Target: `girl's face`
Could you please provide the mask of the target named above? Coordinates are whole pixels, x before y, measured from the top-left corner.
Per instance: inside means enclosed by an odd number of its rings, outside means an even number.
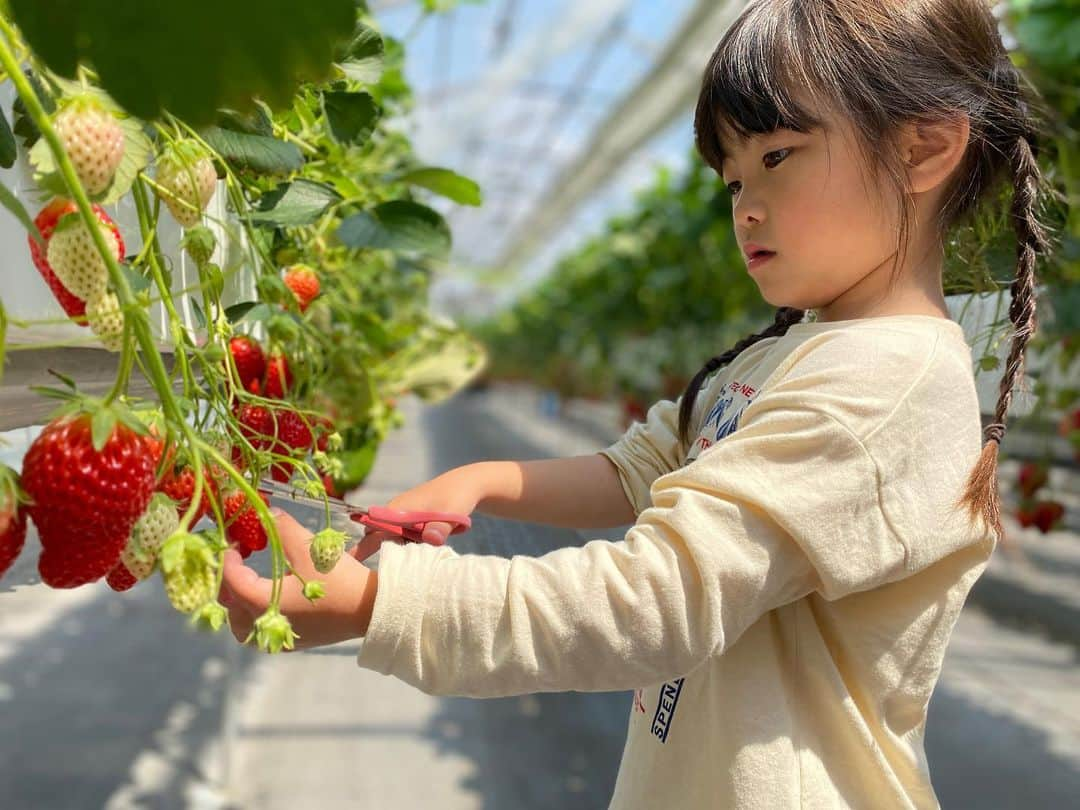
[[[751,274],[766,301],[773,305],[818,310],[819,320],[837,320],[881,314],[895,260],[899,220],[897,196],[881,192],[889,186],[873,182],[858,149],[853,130],[846,122],[818,113],[824,127],[805,133],[782,129],[741,142],[728,131],[720,131],[727,157],[722,166],[722,178],[733,195],[734,231]],[[774,252],[768,259],[753,259],[749,254],[758,249]]]

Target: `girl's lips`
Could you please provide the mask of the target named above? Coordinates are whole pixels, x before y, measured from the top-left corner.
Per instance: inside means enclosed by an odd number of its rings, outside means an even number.
[[[759,267],[776,255],[774,252],[759,252],[748,258],[747,262],[749,270],[753,270]]]

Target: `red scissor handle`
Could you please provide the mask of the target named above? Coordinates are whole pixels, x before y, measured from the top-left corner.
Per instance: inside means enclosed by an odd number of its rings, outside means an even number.
[[[441,542],[426,540],[423,535],[426,525],[433,522],[443,522],[451,525],[451,534],[459,534],[471,528],[471,519],[468,515],[428,511],[402,511],[386,507],[374,506],[352,515],[352,520],[373,529],[386,532],[412,542],[428,542],[434,545],[441,545]]]

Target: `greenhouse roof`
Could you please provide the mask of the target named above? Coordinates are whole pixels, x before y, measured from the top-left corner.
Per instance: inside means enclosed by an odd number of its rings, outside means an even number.
[[[708,0],[592,0],[588,3],[544,0],[495,0],[464,4],[447,13],[424,16],[415,2],[384,1],[371,4],[382,29],[407,43],[406,76],[417,98],[408,130],[422,161],[459,171],[480,183],[486,200],[481,208],[436,204],[450,222],[455,242],[454,260],[465,276],[444,278],[435,290],[450,310],[491,306],[539,278],[560,254],[571,249],[615,212],[631,205],[633,191],[652,180],[659,165],[682,165],[691,149],[693,101],[708,54],[743,0],[720,3]],[[478,272],[506,269],[497,295],[476,288]]]

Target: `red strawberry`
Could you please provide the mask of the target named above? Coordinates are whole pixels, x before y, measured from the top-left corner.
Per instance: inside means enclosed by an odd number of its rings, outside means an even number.
[[[123,158],[125,143],[124,132],[116,118],[103,108],[95,99],[85,96],[80,96],[72,100],[59,111],[54,120],[54,126],[87,193],[95,196],[108,189]]]
[[[49,423],[32,443],[23,461],[22,484],[32,503],[28,511],[38,529],[43,552],[38,565],[44,583],[55,588],[72,588],[102,578],[115,566],[135,522],[144,511],[153,492],[155,471],[152,444],[123,421],[114,421],[100,450],[93,446],[90,413],[61,416]]]
[[[35,218],[35,222],[44,242],[44,247],[28,235],[28,242],[32,261],[67,315],[85,326],[85,314],[86,302],[67,289],[59,279],[49,264],[46,255],[48,243],[56,227],[58,220],[64,215],[78,210],[75,201],[63,198],[56,198],[44,207]],[[123,252],[123,241],[118,229],[101,207],[95,204],[93,210],[103,224],[111,225],[120,248],[121,256]]]
[[[266,547],[268,540],[265,530],[254,507],[248,502],[247,497],[242,491],[236,491],[227,497],[223,503],[224,514],[226,521],[226,537],[238,546],[242,554],[245,549],[249,552],[260,551]],[[269,500],[264,493],[258,492],[265,504],[269,505]]]
[[[306,311],[312,300],[320,294],[320,282],[318,276],[313,269],[305,265],[296,265],[287,269],[284,276],[284,283],[292,292],[302,312]]]
[[[1077,408],[1071,412],[1065,415],[1060,422],[1058,428],[1059,435],[1067,439],[1073,431],[1080,431],[1080,408]]]
[[[308,451],[313,445],[314,441],[311,429],[303,416],[295,410],[285,409],[277,411],[276,418],[276,425],[277,429],[276,436],[278,440],[292,450]]]
[[[167,470],[158,487],[158,491],[162,492],[177,503],[177,517],[182,517],[190,505],[195,490],[195,476],[192,466],[186,465],[178,473],[174,470]],[[192,526],[211,511],[210,500],[213,490],[213,481],[204,471],[204,484],[199,506],[192,520]]]
[[[252,383],[261,383],[266,371],[266,358],[261,346],[251,337],[244,335],[237,335],[230,339],[229,348],[238,372],[241,385],[245,390],[251,390]]]
[[[235,411],[241,433],[252,445],[256,450],[267,449],[272,445],[275,432],[275,420],[273,415],[266,407],[250,403],[243,403]]]
[[[20,553],[24,545],[27,525],[26,520],[26,510],[20,506],[20,494],[16,484],[14,473],[8,468],[0,466],[0,578],[10,568]]]
[[[1024,499],[1016,512],[1016,517],[1021,527],[1027,528],[1034,525],[1035,515],[1035,507],[1026,499]]]
[[[1064,506],[1056,501],[1043,501],[1036,504],[1033,521],[1034,523],[1042,533],[1046,534],[1058,527],[1062,522],[1064,514]]]
[[[331,475],[325,473],[322,477],[322,482],[328,496],[334,498],[341,498],[342,496],[338,490]]]
[[[316,433],[317,434],[316,445],[317,450],[324,452],[328,450],[330,434],[335,433],[335,428],[333,423],[328,417],[322,416],[315,419]]]
[[[271,355],[267,363],[266,378],[264,386],[265,394],[269,398],[283,399],[293,383],[293,377],[287,359],[283,354],[276,353]]]
[[[1032,462],[1026,462],[1021,465],[1018,476],[1018,485],[1023,497],[1030,497],[1048,482],[1048,471],[1046,465]]]
[[[114,568],[110,571],[106,577],[106,582],[111,589],[117,592],[123,592],[128,590],[134,586],[138,581],[129,571],[123,562],[117,562]]]

